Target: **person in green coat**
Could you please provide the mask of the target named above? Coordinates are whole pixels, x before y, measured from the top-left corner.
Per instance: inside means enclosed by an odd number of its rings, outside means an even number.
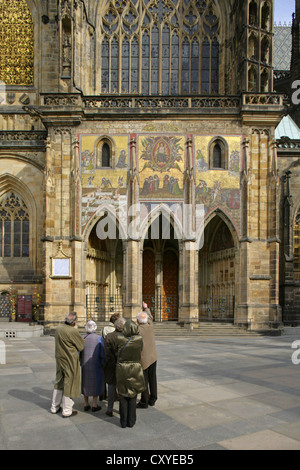
[[[77,319],[77,315],[74,311],[66,315],[65,323],[58,326],[55,335],[56,378],[52,400],[51,413],[58,413],[62,408],[62,413],[63,417],[74,416],[78,412],[73,410],[74,403],[72,398],[79,397],[81,393],[81,376],[79,356],[79,352],[83,351],[86,342],[75,327]]]
[[[116,344],[116,356],[117,360],[116,371],[116,383],[120,401],[120,423],[122,428],[129,427],[133,427],[136,422],[136,408],[137,394],[141,393],[145,388],[144,376],[141,364],[141,353],[143,346],[143,340],[138,330],[138,325],[131,320],[127,320],[124,325],[123,334],[119,333]]]

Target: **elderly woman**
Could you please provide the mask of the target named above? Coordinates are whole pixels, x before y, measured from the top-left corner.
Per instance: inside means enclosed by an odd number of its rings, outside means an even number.
[[[97,324],[91,320],[87,322],[85,328],[87,333],[84,337],[85,341],[85,346],[83,351],[81,354],[82,380],[82,392],[84,396],[84,411],[90,411],[89,397],[93,397],[92,406],[92,413],[101,410],[101,406],[97,405],[98,397],[102,395],[104,391],[104,373],[103,369],[104,363],[104,339],[100,336],[96,334]]]

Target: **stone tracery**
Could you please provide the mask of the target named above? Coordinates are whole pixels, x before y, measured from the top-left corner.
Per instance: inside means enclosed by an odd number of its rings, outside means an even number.
[[[220,23],[217,8],[215,2],[188,0],[132,0],[126,3],[112,0],[106,5],[100,21],[101,61],[101,93],[141,93],[147,95],[172,95],[190,93],[217,93],[219,89],[219,43]]]

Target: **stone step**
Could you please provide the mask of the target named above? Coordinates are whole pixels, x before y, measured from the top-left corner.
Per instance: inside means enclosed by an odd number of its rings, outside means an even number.
[[[198,323],[192,329],[189,325],[183,326],[180,325],[176,322],[168,322],[156,323],[154,322],[155,337],[166,337],[209,336],[215,337],[216,336],[260,336],[258,333],[249,331],[236,326],[231,323],[205,322]],[[97,322],[97,332],[99,335],[105,325],[109,322]]]

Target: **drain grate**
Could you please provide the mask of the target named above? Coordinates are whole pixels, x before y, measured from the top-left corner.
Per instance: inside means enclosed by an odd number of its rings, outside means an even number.
[[[6,331],[5,333],[5,337],[8,338],[16,338],[16,331]]]

